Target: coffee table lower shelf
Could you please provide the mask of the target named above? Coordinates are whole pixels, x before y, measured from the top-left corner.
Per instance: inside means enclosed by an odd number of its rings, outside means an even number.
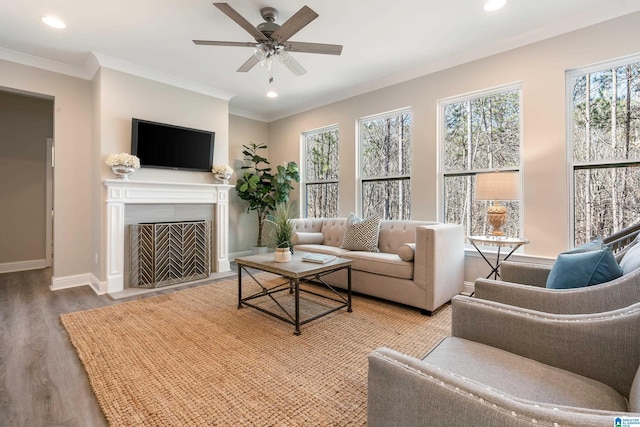
[[[346,307],[348,313],[352,311],[351,302],[351,260],[337,258],[329,263],[323,264],[316,264],[300,261],[301,254],[295,254],[290,263],[274,263],[272,254],[241,257],[235,260],[238,266],[238,309],[246,305],[294,326],[294,335],[301,335],[300,326]],[[300,318],[300,293],[310,294],[339,304],[305,319]],[[322,276],[347,268],[348,282],[346,297],[324,281]],[[244,271],[261,289],[261,291],[242,298],[242,275]],[[279,293],[287,290],[294,295],[295,306],[293,313],[285,308],[274,296]],[[273,279],[267,282],[260,281],[248,268],[274,273],[286,280],[281,283],[273,284]],[[312,281],[323,286],[330,291],[328,296],[308,289],[302,289],[299,284]],[[253,303],[260,298],[270,298],[278,308],[279,313]]]

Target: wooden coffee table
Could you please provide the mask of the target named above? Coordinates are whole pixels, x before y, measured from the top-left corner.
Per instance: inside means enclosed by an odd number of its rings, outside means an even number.
[[[238,306],[239,310],[244,305],[254,308],[295,326],[294,335],[300,335],[300,326],[325,315],[346,307],[348,312],[352,312],[351,303],[351,268],[352,260],[345,259],[337,257],[333,260],[324,264],[302,261],[301,257],[304,253],[297,252],[293,254],[290,262],[282,263],[275,262],[273,253],[236,258],[235,261],[238,266]],[[337,305],[303,320],[300,319],[300,292],[302,292],[340,303]],[[348,279],[347,293],[346,298],[323,280],[323,276],[342,269],[347,269]],[[263,290],[246,297],[242,298],[242,276],[244,270]],[[276,274],[286,279],[283,283],[277,284],[262,282],[256,278],[249,268]],[[294,314],[286,309],[273,295],[286,290],[294,294],[295,306]],[[329,296],[318,293],[308,289],[300,289],[300,281],[311,281],[323,285],[330,291]],[[275,312],[255,304],[251,301],[266,297],[270,298],[279,308],[282,313]]]

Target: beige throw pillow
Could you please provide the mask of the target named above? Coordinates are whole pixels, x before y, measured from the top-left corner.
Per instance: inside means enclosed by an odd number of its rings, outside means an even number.
[[[323,244],[324,237],[322,233],[318,232],[295,232],[292,237],[292,242],[294,245],[307,244]]]
[[[408,262],[413,260],[414,258],[415,247],[415,243],[408,243],[401,245],[398,249],[398,256],[402,259],[400,260],[406,261]]]
[[[349,217],[343,241],[341,248],[356,251],[360,251],[379,252],[378,245],[378,238],[381,218],[377,216],[370,217],[362,220],[352,213]]]

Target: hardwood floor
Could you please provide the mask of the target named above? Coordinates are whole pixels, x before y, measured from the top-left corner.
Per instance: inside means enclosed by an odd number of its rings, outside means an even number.
[[[160,294],[175,291],[167,289],[131,298],[114,301],[104,295],[97,295],[87,286],[51,292],[49,288],[51,277],[50,269],[21,272],[0,274],[0,426],[25,427],[64,426],[77,427],[108,426],[106,421],[93,394],[83,367],[77,356],[59,319],[60,314],[120,303],[131,299],[151,297]]]
[[[106,421],[92,392],[83,368],[73,348],[59,319],[61,313],[103,306],[115,303],[105,296],[98,296],[88,286],[51,292],[49,288],[51,274],[49,269],[0,274],[0,426],[107,426]]]

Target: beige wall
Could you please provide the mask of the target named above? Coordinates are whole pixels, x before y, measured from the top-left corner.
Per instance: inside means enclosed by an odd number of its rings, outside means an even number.
[[[585,29],[459,66],[273,122],[269,124],[270,155],[274,162],[300,157],[300,132],[338,123],[340,130],[340,192],[339,209],[342,216],[356,210],[355,165],[356,123],[359,118],[409,106],[413,113],[412,146],[412,215],[414,219],[428,220],[441,219],[441,209],[438,205],[439,186],[437,180],[437,101],[445,98],[520,81],[523,88],[524,137],[522,162],[524,215],[523,234],[532,241],[524,248],[525,254],[542,257],[552,257],[569,246],[569,208],[567,162],[565,138],[565,71],[640,52],[640,12]]]
[[[54,136],[56,147],[56,167],[54,171],[54,251],[53,276],[68,276],[91,271],[90,255],[91,251],[91,179],[91,85],[89,81],[58,74],[6,61],[0,59],[0,86],[47,96],[54,99]]]
[[[46,258],[46,222],[50,216],[46,213],[47,146],[47,138],[53,138],[53,99],[0,91],[0,184],[0,224],[4,224],[0,241],[0,264],[30,261],[39,261],[43,266]]]
[[[94,158],[99,162],[93,165],[101,173],[98,181],[94,182],[94,187],[102,187],[101,180],[115,178],[103,161],[109,153],[131,152],[131,118],[137,118],[215,132],[214,163],[229,163],[229,124],[228,101],[197,93],[106,68],[102,68],[94,79],[94,98],[100,99],[96,105],[98,117],[94,122],[96,136],[94,142],[96,150],[99,154]],[[197,172],[147,168],[140,168],[131,176],[130,180],[174,182],[214,183],[214,178],[210,172]],[[102,220],[99,234],[94,234],[94,253],[98,253],[100,270],[93,268],[94,275],[104,280],[106,276],[106,266],[103,254],[106,249],[106,232],[104,200],[105,190],[101,188],[99,201],[94,200],[94,211]],[[94,225],[94,233],[98,231]]]
[[[229,115],[229,163],[234,169],[234,175],[231,180],[232,185],[236,183],[238,174],[242,174],[243,156],[243,145],[247,145],[252,142],[259,144],[269,142],[267,123],[233,115]],[[256,212],[246,213],[247,204],[237,196],[236,192],[233,188],[230,192],[230,253],[236,253],[248,250],[251,246],[256,246],[258,226]],[[269,160],[269,146],[264,154]]]

